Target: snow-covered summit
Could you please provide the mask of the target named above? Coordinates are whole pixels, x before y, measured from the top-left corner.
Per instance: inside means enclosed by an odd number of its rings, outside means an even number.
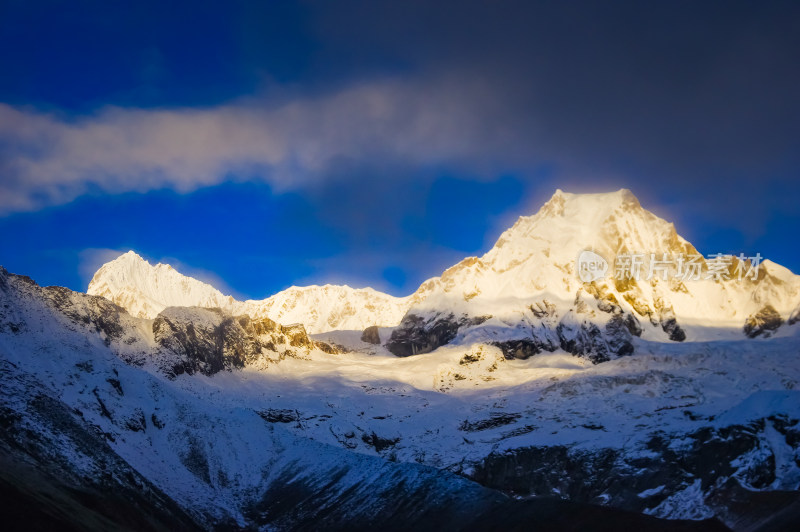
[[[337,330],[363,330],[371,325],[392,326],[400,322],[410,303],[409,297],[399,298],[378,291],[372,288],[355,288],[345,285],[335,285],[327,284],[321,286],[315,285],[300,287],[294,286],[280,292],[262,301],[247,301],[242,304],[241,309],[258,317],[263,315],[282,323],[302,323],[310,332],[315,333]]]
[[[532,252],[541,251],[552,262],[560,260],[574,261],[578,253],[588,246],[602,254],[611,255],[627,250],[634,252],[667,251],[685,251],[687,242],[678,236],[673,225],[643,208],[628,188],[609,193],[581,194],[564,193],[559,188],[534,216],[521,216],[513,227],[504,232],[486,258],[506,264],[512,259],[510,254],[528,251]],[[546,242],[551,245],[541,245]]]
[[[247,314],[254,318],[267,317],[281,323],[302,323],[310,333],[317,333],[340,329],[362,330],[371,325],[395,325],[400,321],[409,304],[408,298],[397,298],[370,288],[356,288],[335,285],[292,287],[263,300],[238,301],[206,283],[182,274],[167,264],[152,265],[132,250],[101,267],[90,282],[87,293],[102,296],[125,308],[134,316],[152,319],[167,307],[218,307],[231,314]]]
[[[492,249],[481,257],[471,257],[445,271],[441,277],[428,280],[415,295],[418,302],[429,299],[429,304],[436,305],[436,300],[428,297],[437,293],[453,294],[468,301],[474,298],[484,301],[507,298],[527,298],[545,292],[563,292],[574,297],[574,291],[581,283],[575,274],[574,262],[582,250],[590,249],[611,261],[615,255],[624,251],[645,253],[655,251],[694,253],[694,248],[677,234],[673,225],[642,208],[635,196],[626,188],[616,192],[597,194],[571,194],[559,190],[533,215],[520,217],[512,227],[503,232]]]
[[[236,301],[230,296],[226,296],[212,286],[180,273],[170,265],[160,263],[152,265],[133,251],[128,251],[117,258],[103,265],[95,274],[89,284],[87,294],[103,296],[126,309],[135,317],[154,318],[167,306],[189,306],[216,307],[232,311]]]

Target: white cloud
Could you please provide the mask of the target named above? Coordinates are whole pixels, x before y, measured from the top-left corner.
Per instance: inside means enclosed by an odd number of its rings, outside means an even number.
[[[334,93],[288,99],[278,103],[253,99],[204,109],[131,109],[108,106],[89,116],[71,118],[0,104],[0,212],[31,210],[45,205],[69,202],[93,186],[110,193],[170,188],[184,192],[230,179],[266,179],[278,188],[297,187],[323,177],[328,168],[340,160],[372,160],[389,157],[410,164],[462,163],[477,166],[472,170],[480,173],[483,155],[498,149],[508,152],[508,138],[482,118],[490,105],[481,86],[467,86],[452,80],[442,80],[424,88],[407,82],[385,81],[353,86]]]

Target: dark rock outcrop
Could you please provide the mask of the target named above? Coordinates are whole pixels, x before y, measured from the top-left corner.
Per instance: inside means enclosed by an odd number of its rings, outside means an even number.
[[[280,331],[287,339],[289,345],[293,347],[299,347],[310,348],[314,346],[305,329],[302,324],[290,324],[292,325],[281,326]]]
[[[300,416],[297,410],[283,409],[268,409],[261,411],[257,411],[257,414],[269,423],[295,423],[300,420]]]
[[[641,294],[634,280],[616,280],[615,287],[623,293],[623,298],[639,316],[648,319],[653,326],[660,326],[671,341],[681,342],[686,339],[686,332],[679,326],[673,307],[670,305],[666,304],[662,298],[656,297],[653,302],[653,309],[647,304]],[[638,324],[637,319],[638,333],[631,331],[634,335],[639,336],[641,333],[641,328]]]
[[[517,326],[519,337],[506,339],[490,340],[486,342],[500,348],[507,359],[526,359],[545,351],[552,352],[559,348],[574,355],[587,358],[596,364],[618,356],[628,356],[634,353],[633,337],[641,335],[641,326],[635,316],[625,312],[609,297],[607,311],[610,315],[604,325],[575,312],[570,312],[559,321],[555,306],[544,300],[528,307],[532,316],[527,323]],[[396,356],[408,356],[430,352],[452,341],[461,329],[478,325],[488,320],[490,316],[456,318],[453,314],[438,314],[426,319],[413,314],[407,314],[385,345]],[[682,332],[675,323],[676,330]]]
[[[662,330],[668,334],[670,340],[680,342],[684,341],[686,337],[685,331],[678,325],[676,318],[672,317],[662,321]]]
[[[606,504],[638,513],[656,507],[668,497],[697,484],[706,505],[725,516],[726,521],[752,524],[767,519],[783,507],[789,507],[800,499],[796,494],[787,498],[785,492],[760,492],[772,484],[776,477],[776,462],[769,447],[764,447],[764,435],[768,432],[788,443],[796,443],[798,436],[798,421],[777,417],[755,421],[750,424],[718,428],[705,427],[682,437],[685,444],[677,448],[672,445],[674,437],[656,432],[644,446],[643,452],[630,455],[612,448],[589,451],[575,451],[566,446],[528,447],[493,453],[477,465],[468,476],[482,484],[519,497],[557,495],[578,502]],[[739,504],[730,504],[733,496],[739,499]]]
[[[641,329],[633,316],[628,315],[624,318],[619,314],[613,316],[605,326],[605,338],[610,352],[618,356],[625,356],[632,355],[634,351],[632,336],[641,334]]]
[[[481,419],[476,421],[464,420],[459,426],[459,430],[469,432],[482,431],[514,423],[517,419],[521,418],[521,414],[513,413],[495,412],[497,413],[492,413],[488,419]]]
[[[548,339],[542,340],[533,336],[532,338],[518,339],[494,342],[490,344],[500,348],[507,359],[526,359],[544,351],[553,352],[559,346]]]
[[[403,319],[399,327],[395,329],[386,345],[387,349],[394,354],[402,357],[428,353],[443,345],[445,345],[454,339],[460,326],[469,322],[466,318],[458,319],[452,314],[438,315],[426,319],[413,314],[407,314]]]
[[[386,344],[387,349],[394,354],[402,357],[431,352],[439,347],[450,343],[456,336],[460,328],[480,325],[492,317],[487,315],[475,316],[463,315],[457,318],[453,313],[440,313],[426,318],[410,313],[402,319],[398,328],[394,330]]]
[[[276,352],[277,347],[286,345],[304,350],[318,349],[335,354],[335,349],[327,344],[311,340],[301,324],[282,326],[268,318],[253,319],[248,316],[229,316],[219,309],[171,307],[163,310],[153,322],[153,331],[156,342],[167,350],[179,356],[172,369],[175,374],[200,372],[205,375],[212,375],[220,371],[243,367],[259,360],[266,351]]]
[[[363,332],[360,338],[362,342],[378,345],[381,343],[380,335],[379,334],[379,330],[377,326],[373,325],[374,326],[367,327]]]
[[[660,299],[656,299],[659,322],[663,331],[668,334],[669,339],[673,341],[681,342],[686,339],[685,331],[679,326],[673,308],[670,306],[664,306]]]
[[[43,292],[54,307],[75,323],[93,327],[98,332],[103,334],[107,344],[122,337],[124,333],[124,327],[121,321],[121,315],[127,315],[127,311],[103,297],[86,295],[82,294],[78,295],[74,292],[66,288],[57,286],[43,287]]]
[[[362,434],[362,441],[368,445],[373,446],[378,453],[388,448],[395,446],[400,440],[400,438],[395,438],[381,437],[374,432]]]
[[[579,323],[572,323],[565,321],[560,322],[556,328],[561,349],[574,355],[587,358],[595,364],[609,360],[614,356],[628,356],[634,353],[633,337],[641,333],[641,329],[638,325],[638,321],[630,315],[626,316],[620,313],[614,313],[602,330],[597,324],[587,320]]]
[[[244,368],[247,356],[254,357],[260,352],[261,345],[254,342],[248,342],[241,326],[232,317],[226,317],[220,309],[189,308],[167,308],[153,321],[153,331],[156,343],[180,356],[180,363],[176,364],[175,372],[192,374],[197,372],[207,375],[212,375],[224,369]]]
[[[577,325],[568,324],[563,322],[557,326],[556,330],[560,341],[560,345],[563,350],[577,356],[588,358],[594,363],[604,362],[610,360],[609,350],[603,337],[602,331],[595,323],[587,322]]]
[[[775,308],[771,305],[767,305],[757,312],[748,317],[745,322],[743,329],[744,334],[751,339],[761,335],[766,338],[768,337],[783,324],[783,320]]]

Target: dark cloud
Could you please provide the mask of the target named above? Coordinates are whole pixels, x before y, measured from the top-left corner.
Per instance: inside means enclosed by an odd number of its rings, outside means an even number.
[[[763,171],[797,161],[800,120],[800,68],[800,7],[797,3],[677,2],[565,2],[559,3],[470,1],[454,3],[407,2],[397,3],[370,3],[349,9],[339,4],[318,18],[319,29],[331,45],[323,49],[324,61],[351,61],[350,71],[380,69],[387,56],[420,76],[434,78],[446,71],[468,83],[477,79],[489,86],[485,98],[500,105],[485,118],[527,137],[540,156],[617,168],[680,173],[719,169]]]
[[[544,191],[533,194],[542,198],[554,187],[583,191],[631,187],[644,201],[700,238],[725,226],[744,232],[744,241],[753,244],[766,230],[766,225],[798,213],[800,196],[800,61],[800,4],[789,2],[466,2],[451,3],[409,2],[327,7],[315,20],[326,45],[320,52],[320,62],[339,65],[348,75],[385,72],[388,64],[396,73],[431,80],[446,76],[465,84],[482,83],[481,97],[461,100],[484,129],[504,133],[505,141],[487,155],[519,171],[517,175]],[[556,170],[548,180],[532,173],[533,167],[552,165]]]

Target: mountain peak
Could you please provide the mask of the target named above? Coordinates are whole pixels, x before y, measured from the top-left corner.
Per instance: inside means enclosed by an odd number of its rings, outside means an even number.
[[[167,306],[194,306],[230,308],[233,300],[230,296],[226,296],[210,285],[182,274],[170,266],[160,263],[153,265],[133,251],[129,251],[103,265],[94,275],[87,290],[87,294],[103,296],[126,309],[134,316],[146,318],[153,318]]]
[[[640,202],[629,189],[623,188],[613,192],[597,193],[568,193],[558,188],[551,198],[543,205],[538,214],[542,216],[563,216],[567,214],[602,212],[607,212],[622,208],[626,210],[634,210],[642,207]]]
[[[603,193],[571,193],[558,189],[536,214],[519,218],[515,224],[501,235],[490,254],[495,255],[503,248],[507,261],[517,263],[526,259],[532,250],[539,250],[547,257],[559,257],[562,263],[571,262],[581,250],[592,248],[612,255],[620,251],[624,245],[643,252],[662,249],[664,242],[674,243],[677,239],[673,225],[643,208],[634,194],[628,189],[623,188],[616,191]]]
[[[121,254],[114,259],[102,265],[95,273],[89,284],[90,290],[92,286],[102,282],[103,279],[109,277],[116,277],[121,271],[131,271],[135,269],[141,269],[142,266],[151,267],[149,263],[139,255],[132,250]]]
[[[131,262],[136,263],[149,262],[132,250],[130,250],[122,254],[109,263],[126,262]]]

